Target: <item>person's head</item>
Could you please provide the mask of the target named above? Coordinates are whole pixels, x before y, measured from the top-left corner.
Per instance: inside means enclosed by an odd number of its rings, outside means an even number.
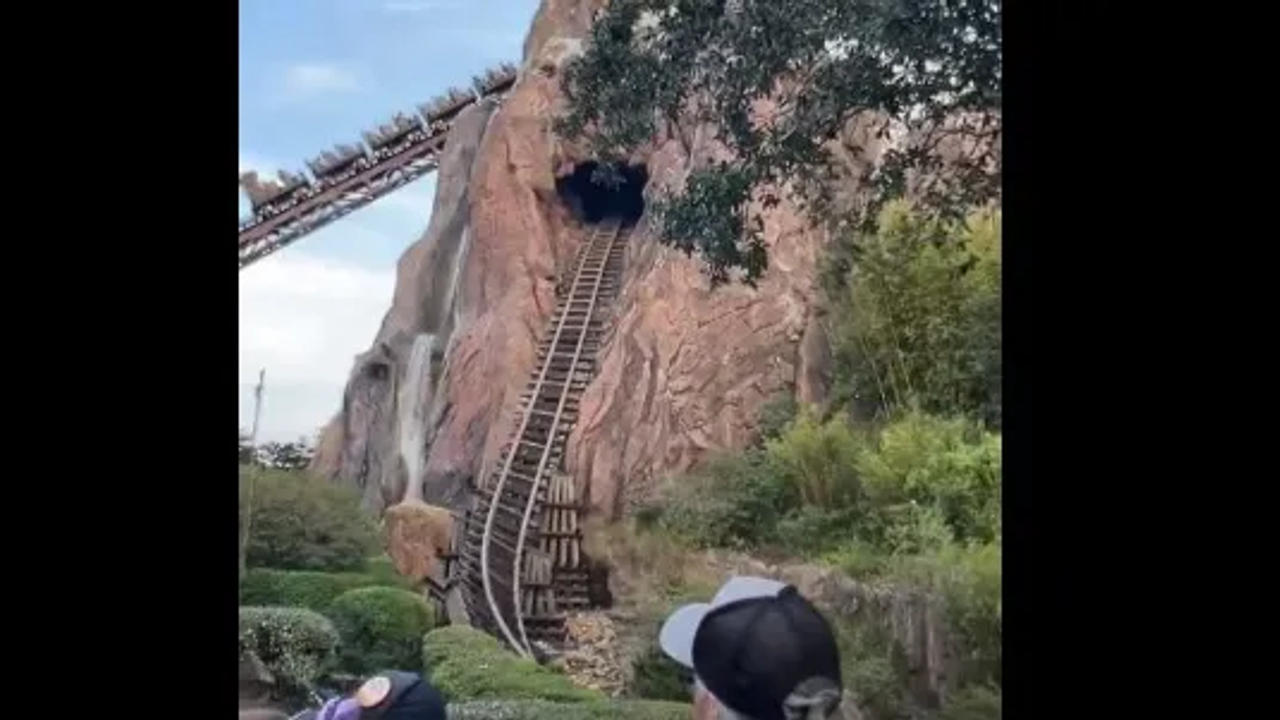
[[[351,697],[331,700],[306,719],[323,720],[446,720],[444,699],[420,674],[396,671],[385,671],[371,677]]]
[[[658,642],[666,654],[695,673],[694,720],[824,720],[835,716],[842,694],[839,654],[833,634],[825,618],[790,585],[759,577],[734,577],[722,586],[710,603],[696,603],[679,608],[663,623]]]

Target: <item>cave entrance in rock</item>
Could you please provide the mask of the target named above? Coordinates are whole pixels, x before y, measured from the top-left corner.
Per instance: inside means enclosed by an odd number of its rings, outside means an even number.
[[[592,224],[601,222],[607,219],[620,219],[624,225],[632,225],[640,218],[644,210],[643,190],[648,180],[647,168],[644,164],[616,166],[612,172],[595,161],[586,161],[575,165],[572,172],[556,179],[557,192],[576,217],[582,222]]]

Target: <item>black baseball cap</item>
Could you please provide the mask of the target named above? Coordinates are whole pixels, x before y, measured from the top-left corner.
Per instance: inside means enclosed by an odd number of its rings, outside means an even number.
[[[784,720],[784,706],[794,694],[825,697],[824,705],[834,710],[842,690],[839,653],[831,627],[817,609],[791,586],[766,578],[734,577],[723,586],[710,604],[699,603],[678,608],[665,622],[660,635],[660,645],[670,657],[692,669],[705,687],[723,704],[740,713],[759,720]]]

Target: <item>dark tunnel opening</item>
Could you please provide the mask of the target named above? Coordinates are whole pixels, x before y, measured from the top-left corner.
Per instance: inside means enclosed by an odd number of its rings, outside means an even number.
[[[573,172],[556,179],[556,189],[561,198],[580,221],[595,224],[607,219],[621,219],[624,225],[632,225],[638,221],[644,210],[643,190],[648,179],[647,168],[643,165],[621,165],[613,169],[602,167],[595,161],[587,161],[575,165]]]

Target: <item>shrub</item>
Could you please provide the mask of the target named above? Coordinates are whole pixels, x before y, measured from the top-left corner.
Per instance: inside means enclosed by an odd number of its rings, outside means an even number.
[[[939,720],[998,720],[1001,716],[1001,690],[997,687],[985,685],[972,685],[959,689],[949,698],[939,712]]]
[[[246,565],[284,569],[336,571],[361,569],[369,556],[378,550],[378,534],[374,521],[362,512],[355,491],[307,474],[242,466],[240,470],[240,513],[241,531],[249,530],[245,555]]]
[[[781,512],[794,503],[787,488],[777,481],[764,452],[754,449],[740,455],[725,455],[714,458],[692,472],[668,482],[664,494],[665,507],[660,525],[696,546],[705,547],[750,547],[771,539],[771,532]]]
[[[850,239],[857,258],[848,276],[830,285],[835,393],[839,400],[852,400],[864,412],[889,414],[914,402],[933,414],[975,416],[994,427],[999,427],[1001,395],[1000,213],[984,211],[973,214],[966,223],[943,224],[917,214],[907,202],[897,201],[882,209],[876,233]]]
[[[770,465],[776,472],[779,480],[793,489],[803,504],[828,509],[847,507],[857,502],[859,491],[857,461],[864,443],[847,422],[838,417],[822,424],[811,411],[805,410],[791,423],[780,437],[766,444]]]
[[[655,643],[649,646],[644,653],[636,657],[632,663],[632,680],[627,692],[631,697],[659,700],[684,701],[690,700],[690,685],[692,679],[688,670],[668,657]]]
[[[365,573],[329,573],[310,571],[275,570],[264,568],[251,568],[240,578],[240,603],[244,605],[267,605],[303,607],[325,614],[334,599],[346,592],[359,588],[382,585],[400,587],[406,587],[406,581],[398,577],[393,578]]]
[[[894,558],[886,574],[897,584],[915,586],[942,597],[945,601],[948,623],[960,644],[966,651],[960,662],[959,683],[1002,683],[1002,603],[1001,546],[994,544],[966,547],[950,544],[936,552],[914,556],[903,556]]]
[[[602,692],[575,687],[565,675],[507,651],[492,637],[478,630],[464,626],[447,626],[430,631],[423,640],[423,659],[426,672],[431,681],[450,702],[490,699],[500,699],[517,701],[542,700],[565,702],[601,701],[605,697]]]
[[[876,718],[891,718],[912,717],[906,710],[910,703],[905,668],[899,663],[897,653],[886,627],[857,618],[837,615],[832,618],[832,626],[840,651],[843,685],[854,693],[858,707]]]
[[[334,660],[339,637],[332,623],[322,615],[306,609],[282,607],[241,607],[239,613],[239,651],[242,656],[251,652],[257,656],[285,690],[296,692],[311,686],[319,676],[329,668]]]
[[[615,720],[688,720],[692,712],[690,704],[645,700],[617,700],[576,703],[562,703],[534,700],[530,701],[484,701],[456,704],[449,707],[449,720]]]
[[[790,553],[808,556],[822,553],[848,544],[855,539],[854,531],[858,520],[857,512],[850,508],[834,510],[803,506],[789,512],[778,522],[775,534],[779,546]]]
[[[884,428],[874,449],[861,456],[859,466],[867,494],[873,503],[885,511],[887,525],[915,525],[919,531],[929,522],[943,521],[958,541],[992,542],[999,533],[1001,472],[1001,436],[980,429],[971,422],[939,418],[918,412],[911,412]],[[912,503],[918,508],[934,508],[937,518],[926,518],[924,510],[910,510]],[[942,534],[934,528],[935,540]]]
[[[760,413],[760,431],[762,439],[767,440],[778,437],[795,418],[798,411],[798,406],[793,394],[787,393],[770,401],[763,406]]]
[[[376,581],[369,584],[388,586],[402,586],[407,587],[412,583],[397,571],[393,561],[387,554],[384,553],[367,559],[364,567],[363,572]]]
[[[365,587],[346,592],[333,601],[328,612],[341,638],[340,663],[345,671],[355,674],[371,673],[383,669],[416,670],[421,656],[422,638],[436,623],[435,612],[422,597],[410,591],[388,587]]]

